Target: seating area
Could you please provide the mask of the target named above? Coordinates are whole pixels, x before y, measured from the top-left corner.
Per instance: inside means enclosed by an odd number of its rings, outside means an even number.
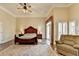
[[[68,56],[75,56],[73,55],[78,56],[79,56],[79,36],[77,35],[61,35],[60,41],[56,41],[57,45],[56,43],[57,51],[57,52],[63,55]]]

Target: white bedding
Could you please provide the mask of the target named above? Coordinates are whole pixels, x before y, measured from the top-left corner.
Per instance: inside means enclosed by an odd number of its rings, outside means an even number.
[[[26,34],[25,34],[22,36],[18,38],[25,39],[31,39],[37,36],[36,35],[35,33],[28,33]]]

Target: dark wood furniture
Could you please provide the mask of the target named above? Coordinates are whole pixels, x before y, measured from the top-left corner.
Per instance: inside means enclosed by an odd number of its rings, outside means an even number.
[[[16,37],[16,34],[15,37],[15,45],[18,41],[18,43],[32,43],[37,44],[38,40],[37,42],[37,36],[31,39],[23,39]],[[31,26],[29,27],[28,28],[24,30],[24,34],[31,33],[36,33],[37,35],[37,29],[36,29]]]
[[[40,39],[42,39],[42,34],[37,34],[37,38]]]

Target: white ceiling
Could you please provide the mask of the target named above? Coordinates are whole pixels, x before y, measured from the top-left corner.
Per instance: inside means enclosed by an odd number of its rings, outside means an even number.
[[[32,13],[28,13],[24,14],[22,10],[19,10],[17,9],[19,4],[17,3],[0,3],[0,9],[2,9],[7,12],[16,17],[46,17],[48,13],[48,12],[51,8],[58,7],[67,7],[71,5],[71,4],[63,3],[59,4],[61,3],[56,4],[58,3],[32,3],[30,4],[32,8],[31,7]]]

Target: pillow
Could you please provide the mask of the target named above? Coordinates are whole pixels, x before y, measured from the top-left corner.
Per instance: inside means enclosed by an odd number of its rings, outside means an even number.
[[[70,40],[64,40],[63,43],[66,44],[73,46],[75,43],[74,41]]]
[[[72,46],[75,48],[79,48],[79,44],[76,44]]]
[[[16,34],[16,37],[19,37],[19,34]]]

